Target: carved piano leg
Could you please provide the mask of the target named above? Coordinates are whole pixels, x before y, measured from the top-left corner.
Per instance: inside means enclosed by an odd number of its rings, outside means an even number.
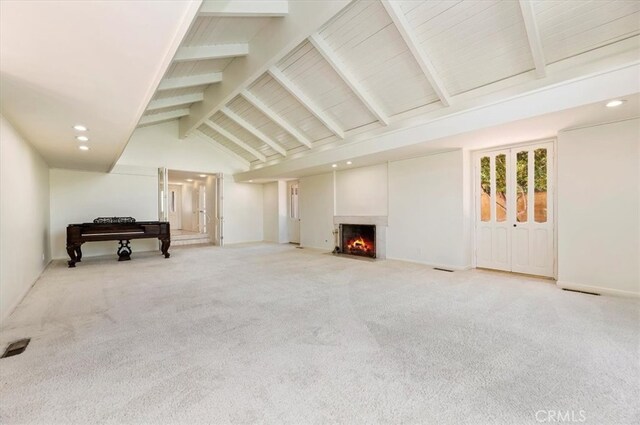
[[[168,252],[170,245],[170,239],[161,239],[162,244],[161,247],[161,251],[165,258],[169,258],[170,257],[170,253]]]
[[[66,249],[68,254],[70,258],[70,261],[68,261],[68,267],[70,268],[74,268],[77,261],[76,252],[76,248],[73,246],[67,246]]]
[[[76,258],[76,262],[81,262],[82,256],[81,245],[77,245],[79,246],[75,247]]]
[[[130,247],[130,241],[128,240],[120,240],[119,243],[119,247],[117,251],[117,253],[119,257],[118,261],[127,261],[131,259],[130,256],[132,252],[131,248]]]

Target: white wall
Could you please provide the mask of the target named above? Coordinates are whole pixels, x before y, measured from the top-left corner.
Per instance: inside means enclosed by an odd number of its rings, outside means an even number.
[[[341,216],[388,216],[388,186],[387,164],[380,164],[380,165],[358,168],[336,172],[336,215]]]
[[[193,206],[194,184],[182,184],[182,197],[181,201],[182,207],[181,215],[182,213],[182,220],[181,224],[183,230],[194,230],[194,222],[197,222],[196,217],[194,213]],[[195,193],[197,197],[197,190]]]
[[[51,213],[51,248],[54,259],[67,258],[66,247],[66,228],[68,224],[90,222],[96,217],[115,216],[130,216],[139,221],[158,220],[158,180],[155,172],[145,174],[128,174],[88,172],[69,170],[51,169],[50,173]],[[118,244],[116,241],[86,243],[82,245],[83,256],[115,255]],[[138,252],[157,249],[157,240],[132,240],[133,257]]]
[[[118,168],[124,166],[144,167],[155,170],[160,167],[166,167],[173,170],[194,171],[223,174],[223,212],[224,224],[223,235],[225,244],[263,240],[262,209],[262,185],[236,183],[233,178],[234,173],[247,170],[249,166],[231,155],[197,132],[183,140],[178,138],[178,120],[165,123],[137,129],[118,162]]]
[[[24,140],[4,117],[0,116],[0,232],[1,236],[0,253],[0,324],[5,320],[21,300],[49,262],[51,257],[49,247],[49,172],[47,164],[25,139]]]
[[[299,180],[300,233],[300,244],[304,247],[308,247],[332,250],[334,247],[334,237],[332,233],[334,229],[333,219],[334,213],[334,189],[333,174],[329,173],[315,176],[304,177]]]
[[[467,179],[465,153],[461,151],[456,151],[389,163],[389,226],[387,236],[387,257],[418,262],[447,268],[464,269],[470,266],[468,231],[469,214],[468,203],[465,199]]]
[[[640,120],[637,119],[563,132],[558,135],[558,285],[603,292],[640,295]]]
[[[263,185],[263,214],[264,236],[264,241],[275,242],[279,242],[279,206],[278,181],[269,183]]]

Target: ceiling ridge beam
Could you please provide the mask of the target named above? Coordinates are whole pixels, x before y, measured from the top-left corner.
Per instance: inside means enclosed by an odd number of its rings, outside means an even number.
[[[245,56],[249,53],[249,43],[234,43],[232,44],[220,44],[201,46],[194,46],[180,47],[177,52],[174,58],[174,62],[191,61],[228,58],[234,57]]]
[[[546,63],[539,30],[538,27],[533,8],[534,7],[532,2],[527,0],[519,0],[519,2],[530,48],[538,78],[542,78],[546,76]]]
[[[148,115],[142,116],[138,124],[138,126],[146,125],[178,118],[180,118],[189,114],[190,110],[189,108],[183,108],[175,110]]]
[[[222,81],[222,72],[215,72],[214,73],[202,74],[184,77],[179,77],[163,79],[158,87],[158,91],[192,87],[202,85],[207,85],[220,82]]]
[[[347,68],[343,61],[340,60],[325,40],[317,33],[310,36],[310,42],[357,97],[362,103],[376,118],[379,122],[385,126],[389,125],[389,118],[379,105],[355,77]]]
[[[266,162],[266,157],[255,149],[239,139],[228,131],[223,128],[219,125],[215,123],[210,120],[205,120],[204,124],[206,125],[218,133],[248,152],[262,162]]]
[[[194,93],[185,95],[159,99],[153,100],[150,102],[147,108],[147,111],[154,110],[176,106],[184,105],[202,101],[204,97],[202,93]]]
[[[268,73],[287,91],[322,123],[326,127],[338,137],[344,139],[345,137],[344,130],[331,118],[310,98],[297,86],[276,67],[274,66],[268,69]]]
[[[277,152],[286,157],[287,153],[283,146],[282,146],[268,136],[227,107],[221,109],[222,114],[223,113],[242,127],[269,146]]]
[[[231,1],[209,0],[204,0],[199,11],[199,16],[214,17],[279,17],[288,15],[288,0],[253,0]]]
[[[451,106],[451,97],[443,82],[437,72],[433,64],[427,55],[422,51],[410,25],[400,7],[394,0],[381,0],[381,2],[406,44],[425,76],[440,99],[443,105],[447,106]]]
[[[195,131],[205,138],[207,143],[212,143],[215,147],[219,148],[229,155],[243,163],[247,168],[250,168],[250,162],[245,158],[225,146],[221,143],[205,133],[198,129]]]
[[[312,144],[310,140],[301,133],[301,132],[275,112],[258,98],[247,90],[244,90],[239,94],[243,97],[252,105],[262,113],[294,137],[300,143],[308,148],[312,148]]]

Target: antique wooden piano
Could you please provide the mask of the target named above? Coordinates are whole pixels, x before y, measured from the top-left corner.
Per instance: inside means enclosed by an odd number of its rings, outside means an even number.
[[[93,223],[71,224],[67,226],[67,242],[66,247],[70,260],[67,265],[74,268],[76,263],[81,261],[82,256],[81,245],[86,242],[115,240],[120,242],[117,252],[120,261],[130,260],[131,252],[130,239],[158,238],[161,242],[161,252],[165,258],[169,258],[170,236],[170,226],[168,222],[154,221],[144,221],[138,222],[132,217],[101,217],[95,219]]]

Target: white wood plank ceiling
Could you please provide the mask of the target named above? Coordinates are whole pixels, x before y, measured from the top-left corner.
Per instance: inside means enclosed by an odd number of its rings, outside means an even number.
[[[549,65],[632,38],[640,38],[640,1],[628,0],[559,1],[533,0],[431,0],[427,1],[355,0],[300,44],[274,62],[265,72],[237,88],[238,96],[208,112],[191,131],[197,130],[226,150],[254,165],[282,161],[289,155],[304,152],[330,142],[348,143],[351,134],[403,122],[407,116],[448,108],[463,94],[523,75],[530,80],[546,77]],[[205,88],[225,80],[225,68],[251,54],[252,40],[287,16],[287,1],[205,2],[139,124],[148,125],[189,115],[193,104],[205,100]]]

